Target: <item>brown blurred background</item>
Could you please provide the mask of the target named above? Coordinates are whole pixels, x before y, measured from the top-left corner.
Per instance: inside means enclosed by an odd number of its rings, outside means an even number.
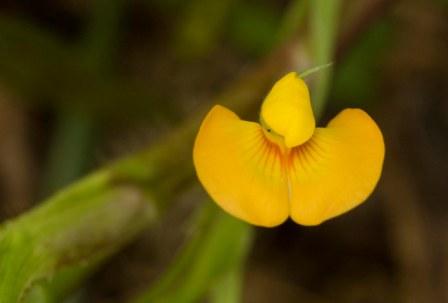
[[[92,170],[140,149],[163,136],[200,107],[212,104],[214,97],[239,77],[289,46],[278,38],[278,30],[291,1],[258,0],[186,1],[175,0],[103,1],[72,0],[22,1],[0,1],[0,219],[6,220],[30,209],[40,200]],[[375,192],[368,202],[346,215],[314,228],[301,227],[289,222],[276,229],[256,229],[256,240],[249,256],[244,279],[244,303],[279,302],[448,302],[448,208],[446,192],[448,184],[448,2],[443,0],[344,0],[340,13],[333,78],[321,125],[345,107],[360,107],[368,110],[382,128],[386,142],[386,160],[382,178]],[[121,302],[143,288],[167,266],[188,231],[183,229],[186,218],[202,190],[198,188],[183,195],[158,226],[115,257],[93,277],[83,291],[86,302]],[[307,30],[306,23],[292,39],[300,41]]]

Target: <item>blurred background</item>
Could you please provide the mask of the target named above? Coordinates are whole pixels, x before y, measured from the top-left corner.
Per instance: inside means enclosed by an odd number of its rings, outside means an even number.
[[[124,156],[132,155],[163,141],[188,121],[201,118],[204,111],[222,99],[238,104],[240,100],[255,97],[245,117],[256,117],[256,109],[274,81],[289,70],[301,71],[318,64],[334,61],[326,84],[310,79],[312,94],[320,102],[321,126],[345,107],[360,107],[369,112],[383,130],[386,143],[386,159],[382,178],[376,190],[366,203],[347,214],[316,227],[302,227],[289,222],[275,229],[254,228],[239,285],[243,302],[448,302],[448,205],[445,193],[448,183],[448,2],[444,0],[378,0],[338,1],[338,8],[330,11],[334,0],[323,2],[323,12],[315,11],[308,0],[190,0],[95,0],[14,1],[2,0],[0,4],[0,220],[13,220],[73,181]],[[141,293],[163,274],[193,233],[188,221],[206,196],[193,175],[171,190],[176,193],[158,222],[142,231],[69,292],[70,302],[126,302]],[[335,14],[335,20],[322,26],[330,38],[319,42],[319,32],[313,27],[321,13]],[[313,59],[320,43],[328,45],[329,61]],[[174,156],[191,166],[191,153]],[[175,166],[168,174],[180,173]]]

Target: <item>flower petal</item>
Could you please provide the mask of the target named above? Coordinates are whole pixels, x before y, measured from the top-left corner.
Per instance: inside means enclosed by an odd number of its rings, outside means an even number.
[[[385,149],[382,134],[375,122],[364,111],[357,109],[346,109],[339,114],[324,128],[317,128],[312,138],[306,143],[291,150],[289,168],[291,216],[294,221],[303,225],[316,225],[326,220],[346,212],[360,204],[371,194],[377,183],[381,173]]]
[[[279,147],[267,140],[260,125],[256,123],[240,120],[238,116],[229,110],[221,106],[215,106],[208,114],[202,124],[196,139],[193,154],[194,162],[199,180],[216,203],[229,213],[254,225],[267,226],[273,226],[281,224],[287,218],[289,213],[287,177],[284,158]]]
[[[315,127],[315,122],[310,100],[309,92],[306,84],[296,73],[291,72],[276,82],[264,101],[262,105],[260,117],[262,122],[266,128],[270,128],[276,133],[284,137],[285,145],[289,148],[297,146],[308,140],[313,134]]]

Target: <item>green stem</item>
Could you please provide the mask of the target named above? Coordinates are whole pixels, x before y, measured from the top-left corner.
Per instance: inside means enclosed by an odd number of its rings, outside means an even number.
[[[311,3],[311,19],[310,17],[311,34],[310,38],[311,52],[313,56],[313,65],[319,65],[326,64],[332,61],[334,53],[334,48],[337,35],[339,10],[341,1],[339,0],[313,0]],[[332,72],[331,69],[327,69],[320,73],[316,74],[317,79],[311,91],[315,114],[318,118],[322,114],[329,91]]]
[[[99,258],[103,259],[128,242],[141,230],[156,218],[154,205],[150,203],[150,198],[134,187],[124,185],[108,188],[104,182],[106,176],[99,174],[88,180],[84,188],[62,193],[41,207],[3,226],[0,235],[0,302],[17,302],[25,297],[27,289],[31,288],[36,281],[49,278],[57,271],[84,262],[84,266]]]
[[[210,302],[217,303],[233,303],[242,302],[243,279],[244,271],[244,264],[247,256],[243,255],[243,257],[230,269],[214,284],[216,284],[211,290],[210,298]]]
[[[277,35],[278,40],[281,42],[287,41],[296,34],[303,24],[308,10],[309,0],[295,0],[291,1],[283,16],[282,21],[279,27],[279,31]]]
[[[253,230],[246,224],[224,213],[210,202],[206,200],[205,213],[201,219],[203,220],[196,230],[194,237],[190,240],[169,269],[151,289],[132,302],[137,303],[153,302],[157,303],[168,302],[179,302],[186,303],[199,301],[206,293],[214,283],[219,282],[222,277],[226,275],[230,268],[234,267],[235,263],[241,263],[250,246]]]

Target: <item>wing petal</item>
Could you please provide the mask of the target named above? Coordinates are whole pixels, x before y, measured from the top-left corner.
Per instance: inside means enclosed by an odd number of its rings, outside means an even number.
[[[326,220],[346,212],[363,202],[375,188],[381,174],[385,150],[383,138],[380,130],[374,121],[364,111],[357,109],[346,109],[340,113],[324,128],[317,128],[311,139],[306,143],[292,150],[289,159],[289,171],[291,216],[294,221],[303,225],[316,225]]]
[[[196,139],[193,154],[194,162],[199,180],[216,203],[229,213],[252,224],[262,226],[276,226],[286,220],[289,214],[287,176],[285,166],[285,159],[282,155],[279,147],[267,140],[263,134],[261,126],[256,123],[244,121],[228,109],[218,105],[209,112],[202,124]]]

